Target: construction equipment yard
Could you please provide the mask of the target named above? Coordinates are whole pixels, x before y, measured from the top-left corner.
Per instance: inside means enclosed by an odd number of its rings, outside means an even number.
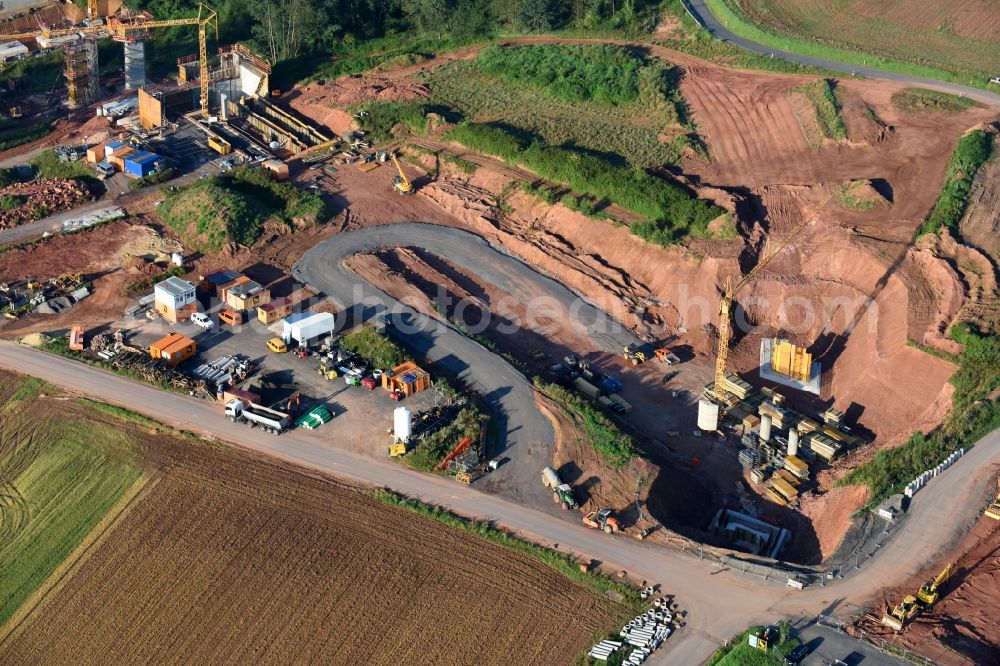
[[[752,623],[832,619],[872,649],[894,645],[941,664],[985,663],[1000,647],[995,625],[998,521],[982,513],[996,496],[998,335],[996,227],[1000,107],[964,99],[947,110],[904,105],[921,91],[891,80],[738,69],[647,41],[527,36],[384,64],[377,69],[271,90],[271,63],[241,43],[209,50],[216,13],[203,5],[194,16],[171,20],[125,11],[97,24],[10,28],[34,50],[67,31],[80,33],[65,61],[69,112],[47,135],[0,153],[0,340],[0,365],[189,432],[188,440],[157,432],[136,459],[148,481],[66,582],[0,630],[0,653],[16,661],[59,661],[75,649],[127,659],[167,658],[153,647],[178,631],[190,632],[185,655],[212,658],[196,613],[183,628],[158,615],[144,636],[119,636],[121,619],[150,607],[158,590],[171,588],[164,607],[182,607],[184,595],[214,594],[227,611],[212,621],[240,626],[250,601],[238,588],[263,590],[269,601],[254,612],[261,642],[240,647],[249,659],[273,640],[272,662],[324,655],[337,640],[353,645],[348,661],[435,663],[601,663],[631,649],[631,663],[699,663]],[[515,532],[636,588],[602,598],[521,554],[502,564],[504,549],[433,521],[394,510],[324,477],[400,493]],[[535,59],[606,62],[638,76],[633,98],[574,100],[503,66]],[[148,83],[138,43],[168,25],[190,32],[199,52],[178,59],[176,79]],[[82,68],[101,37],[122,43],[129,86],[112,102]],[[89,640],[71,632],[42,649],[41,632],[93,604],[111,608]],[[247,548],[251,553],[176,587],[168,581],[190,564]],[[315,607],[307,619],[290,619],[274,604],[286,598]],[[212,581],[237,566],[252,572],[237,585],[212,592]],[[959,180],[968,197],[954,220],[946,198]],[[429,612],[421,593],[441,591],[441,607]],[[229,456],[212,448],[218,441],[251,451]],[[151,597],[121,593],[142,578]],[[270,536],[250,549],[248,534],[262,529]],[[516,628],[500,617],[520,603]],[[305,532],[311,545],[280,546]],[[662,77],[652,94],[641,77]],[[245,480],[250,504],[236,500]]]

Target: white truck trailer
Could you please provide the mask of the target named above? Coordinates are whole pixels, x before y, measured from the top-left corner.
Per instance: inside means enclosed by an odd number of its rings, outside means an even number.
[[[225,406],[225,415],[232,422],[242,422],[251,427],[260,427],[267,432],[277,435],[284,431],[289,426],[289,416],[285,413],[238,399],[232,399]]]

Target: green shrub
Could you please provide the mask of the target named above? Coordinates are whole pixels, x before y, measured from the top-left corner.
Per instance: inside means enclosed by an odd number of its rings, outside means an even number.
[[[991,156],[994,144],[994,134],[981,130],[974,130],[961,137],[957,144],[947,168],[941,191],[925,221],[916,231],[917,237],[926,233],[936,233],[942,226],[957,229],[967,207],[973,181],[977,172]]]
[[[148,186],[162,183],[172,179],[177,174],[173,168],[168,167],[149,174],[148,175],[131,181],[129,184],[129,190],[136,190]]]
[[[567,184],[576,191],[601,200],[606,200],[647,217],[652,221],[631,225],[632,232],[651,242],[663,245],[675,243],[689,234],[706,234],[709,222],[722,214],[722,210],[706,201],[697,199],[680,187],[640,170],[616,164],[603,157],[563,147],[551,146],[536,142],[528,143],[509,130],[491,125],[463,123],[449,133],[446,138],[457,141],[474,150],[498,156],[510,163],[519,163],[545,178]]]
[[[507,47],[491,46],[481,52],[477,59],[486,72],[499,76],[508,81],[541,87],[557,98],[572,102],[591,100],[611,106],[620,106],[636,101],[640,93],[640,80],[643,70],[648,67],[646,60],[622,48],[613,46],[549,45]]]
[[[0,210],[6,211],[15,209],[20,207],[23,203],[21,197],[5,194],[0,196]]]
[[[461,410],[453,421],[444,427],[420,440],[414,448],[406,454],[402,461],[409,466],[422,471],[432,471],[466,436],[474,443],[479,443],[486,417],[474,402],[469,401]]]

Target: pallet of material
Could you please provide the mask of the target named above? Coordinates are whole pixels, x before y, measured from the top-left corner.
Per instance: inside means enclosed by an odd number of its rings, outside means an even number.
[[[834,440],[822,434],[813,432],[809,437],[809,448],[821,457],[828,461],[832,461],[840,453],[841,445]]]
[[[795,488],[797,493],[797,488],[800,482],[796,477],[791,474],[788,470],[784,469],[780,469],[775,472],[775,476],[781,478],[793,488]]]
[[[374,162],[367,162],[361,165],[359,168],[362,172],[369,172],[379,167],[381,165],[377,162],[373,161]]]
[[[767,496],[771,499],[777,503],[782,506],[785,506],[789,503],[771,487],[768,487],[766,491]]]
[[[746,399],[752,391],[751,385],[733,373],[726,373],[724,380],[724,384],[723,389],[740,399]]]
[[[762,402],[759,408],[760,415],[767,415],[771,417],[774,426],[779,429],[784,428],[789,421],[790,414],[788,410],[777,406],[770,402]]]
[[[798,457],[793,455],[785,456],[784,467],[800,479],[808,479],[809,475],[809,469],[807,464]]]
[[[772,488],[784,498],[789,501],[797,497],[798,491],[791,485],[782,478],[776,476],[771,479]]]

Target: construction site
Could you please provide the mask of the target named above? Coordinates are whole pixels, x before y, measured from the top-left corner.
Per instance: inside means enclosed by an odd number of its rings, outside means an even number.
[[[219,419],[393,464],[403,473],[434,474],[619,540],[634,539],[721,562],[749,562],[799,585],[861,576],[864,561],[919,520],[909,512],[972,447],[959,440],[989,423],[996,383],[964,350],[997,333],[996,251],[989,232],[999,181],[995,158],[975,177],[974,198],[958,227],[920,234],[959,141],[980,132],[1000,151],[998,110],[979,103],[948,113],[905,110],[897,101],[906,84],[845,76],[834,84],[844,138],[823,136],[821,113],[803,90],[823,77],[736,69],[650,42],[519,37],[274,91],[271,63],[246,44],[218,45],[219,15],[205,4],[191,17],[167,19],[92,0],[86,10],[40,11],[34,24],[12,22],[2,36],[34,53],[61,51],[66,116],[43,138],[0,152],[0,166],[13,170],[47,150],[74,175],[12,182],[0,190],[0,284],[0,335],[209,404]],[[853,631],[948,664],[985,663],[1000,645],[991,617],[996,570],[997,509],[987,502],[980,520],[960,525],[940,553],[907,553],[896,579],[877,582],[851,609]],[[579,104],[579,120],[563,98],[541,107],[514,108],[550,94],[493,73],[503,51],[540,49],[625,48],[670,69],[671,93],[650,111],[638,103],[616,109],[635,152],[606,140],[627,171],[669,186],[691,211],[711,211],[703,227],[673,228],[670,242],[646,230],[667,223],[627,197],[604,193],[563,165],[602,154],[585,125],[607,113],[591,100]],[[178,58],[176,74],[154,82],[146,75],[145,46],[158,29],[178,26],[197,34],[198,52]],[[99,41],[111,39],[125,52],[121,86],[109,97],[98,60]],[[653,613],[635,618],[650,653],[671,634]],[[888,458],[915,440],[936,446],[883,473]],[[41,119],[39,98],[14,91],[10,103]],[[968,509],[983,503],[981,488],[968,488],[954,502]],[[617,646],[602,642],[589,657],[603,661]],[[686,114],[667,115],[676,99]]]

